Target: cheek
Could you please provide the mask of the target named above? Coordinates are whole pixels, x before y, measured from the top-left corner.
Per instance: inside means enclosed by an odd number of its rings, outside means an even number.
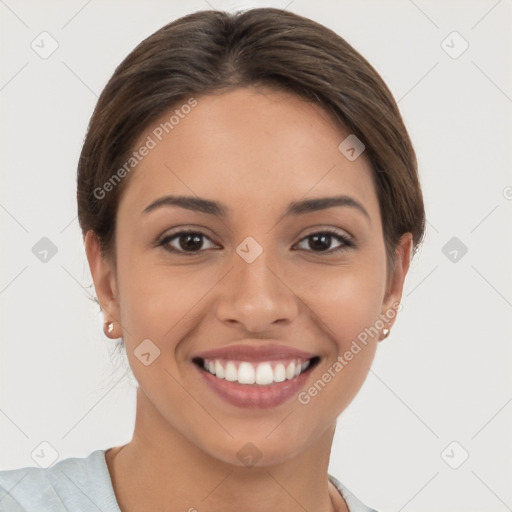
[[[359,334],[367,328],[374,324],[379,315],[384,293],[385,279],[385,268],[377,262],[366,264],[335,267],[319,271],[312,280],[306,283],[302,296],[320,327],[335,341],[339,351],[344,351]]]
[[[222,274],[205,265],[202,269],[195,265],[170,266],[145,260],[143,257],[135,258],[119,258],[118,267],[118,280],[121,284],[119,298],[121,321],[126,330],[125,339],[126,344],[133,347],[145,338],[153,340],[161,350],[174,350],[182,338],[193,329],[193,324],[197,325],[199,311],[204,316],[200,319],[205,321],[204,299],[210,291],[214,289]]]
[[[340,267],[328,269],[329,275],[318,273],[314,282],[308,282],[303,297],[310,308],[312,320],[324,336],[329,340],[327,356],[318,371],[317,380],[312,382],[298,398],[298,403],[308,411],[309,418],[325,416],[326,411],[332,421],[345,409],[355,396],[365,380],[376,352],[378,336],[375,325],[379,317],[385,283],[385,268],[376,261],[368,260],[367,264],[362,264],[357,268]],[[312,428],[315,422],[311,419]]]
[[[328,340],[326,356],[318,368],[315,376],[299,394],[296,401],[302,419],[301,426],[305,431],[310,430],[319,434],[325,425],[336,420],[352,401],[362,386],[369,372],[377,347],[377,337],[372,329],[379,314],[381,301],[379,273],[363,272],[357,273],[340,271],[337,278],[317,282],[320,289],[310,290],[310,296],[314,301],[314,320],[322,335]],[[318,422],[318,418],[323,418],[322,422]]]

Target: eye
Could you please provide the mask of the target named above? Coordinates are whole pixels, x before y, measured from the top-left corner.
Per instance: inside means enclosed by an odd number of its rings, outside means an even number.
[[[218,247],[211,240],[208,236],[199,231],[188,230],[166,235],[158,242],[157,246],[163,246],[167,251],[190,255],[201,252],[205,249],[210,249]],[[309,247],[309,252],[332,253],[337,253],[352,247],[355,247],[355,243],[348,236],[331,229],[327,229],[313,233],[303,238],[298,245],[306,243]],[[330,249],[333,240],[337,241],[340,246]],[[205,240],[209,241],[211,247],[205,247]]]
[[[349,237],[334,230],[328,229],[322,231],[310,234],[301,240],[299,244],[306,242],[312,250],[312,252],[319,252],[334,253],[346,250],[355,246],[354,242]],[[328,250],[334,238],[336,240],[340,243],[340,246],[333,249]]]
[[[162,238],[158,244],[159,245],[172,252],[185,253],[194,253],[199,252],[203,249],[205,249],[203,240],[205,239],[210,240],[211,245],[215,246],[207,236],[203,233],[196,231],[181,231],[171,235],[167,235]],[[205,247],[209,249],[213,247]]]

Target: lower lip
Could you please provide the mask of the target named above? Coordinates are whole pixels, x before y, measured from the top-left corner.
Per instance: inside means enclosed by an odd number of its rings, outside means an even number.
[[[229,403],[240,408],[251,408],[255,409],[275,407],[285,402],[298,393],[305,383],[313,369],[300,374],[296,377],[282,382],[264,386],[242,384],[218,378],[194,364],[195,367],[209,387],[222,398]]]

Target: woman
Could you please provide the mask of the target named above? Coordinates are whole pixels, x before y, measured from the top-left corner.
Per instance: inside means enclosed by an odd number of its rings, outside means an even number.
[[[414,151],[392,94],[369,63],[334,32],[312,21],[283,10],[264,8],[233,14],[204,10],[174,21],[143,41],[118,67],[100,97],[89,126],[78,166],[78,211],[91,273],[105,320],[105,334],[112,339],[122,338],[138,387],[135,431],[130,443],[60,462],[47,469],[26,468],[0,472],[0,510],[204,511],[257,510],[371,511],[327,471],[337,416],[350,404],[367,376],[379,342],[388,336],[396,317],[410,261],[424,234],[424,210]]]

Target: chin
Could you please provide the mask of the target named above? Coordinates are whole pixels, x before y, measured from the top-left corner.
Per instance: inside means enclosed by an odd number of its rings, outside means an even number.
[[[268,436],[268,432],[261,433],[257,436],[241,435],[232,437],[226,436],[217,443],[211,438],[205,439],[201,449],[210,456],[227,464],[243,468],[275,466],[286,462],[298,456],[302,452],[307,451],[309,445],[303,431],[297,439],[290,436],[288,431],[284,430],[279,435],[275,433]]]

